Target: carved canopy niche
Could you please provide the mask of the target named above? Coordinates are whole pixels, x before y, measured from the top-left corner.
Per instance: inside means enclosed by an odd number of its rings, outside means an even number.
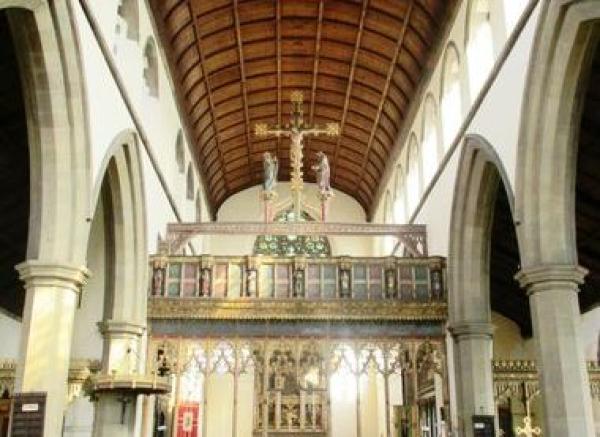
[[[332,168],[332,186],[353,196],[369,211],[396,138],[407,115],[408,108],[424,76],[430,68],[429,59],[456,5],[457,0],[294,0],[150,0],[162,38],[176,86],[180,105],[187,119],[188,131],[193,140],[214,211],[233,193],[260,183],[262,175],[262,154],[266,151],[276,154],[281,162],[280,180],[289,180],[289,144],[287,139],[255,138],[251,127],[259,120],[273,125],[286,123],[290,108],[290,91],[298,89],[304,93],[305,121],[313,123],[341,122],[340,138],[311,138],[305,145],[305,173],[307,181],[314,181],[315,174],[310,168],[317,151],[324,151],[329,157]]]

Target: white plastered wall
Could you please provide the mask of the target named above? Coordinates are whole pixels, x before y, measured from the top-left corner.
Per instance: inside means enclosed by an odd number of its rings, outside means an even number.
[[[150,14],[144,1],[138,1],[139,13],[139,40],[135,41],[118,35],[115,28],[120,18],[117,13],[119,0],[109,0],[101,2],[87,1],[87,6],[97,22],[102,38],[110,49],[111,54],[132,105],[147,139],[142,155],[146,202],[148,214],[147,227],[149,252],[155,252],[157,234],[164,237],[166,223],[178,221],[165,193],[168,189],[182,221],[194,221],[196,211],[195,200],[186,199],[186,180],[185,169],[192,163],[194,178],[194,192],[201,191],[203,219],[208,219],[206,204],[197,168],[186,143],[184,150],[184,171],[180,172],[176,162],[176,148],[177,134],[182,127],[166,68],[157,47],[159,96],[149,96],[143,76],[145,66],[144,49],[147,42],[151,37],[158,45],[158,37],[154,33],[150,19]],[[78,2],[73,2],[79,35],[88,103],[88,112],[93,176],[96,183],[103,176],[98,174],[112,140],[120,131],[136,128],[109,70],[108,65],[81,7]],[[166,185],[160,183],[158,171]]]

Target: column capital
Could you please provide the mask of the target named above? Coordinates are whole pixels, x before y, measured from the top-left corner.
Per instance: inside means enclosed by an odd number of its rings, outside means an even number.
[[[101,334],[105,337],[109,336],[112,337],[118,336],[131,337],[141,337],[146,329],[145,325],[138,324],[126,321],[112,320],[104,320],[97,323]]]
[[[39,260],[29,260],[18,264],[15,268],[19,274],[20,278],[25,284],[25,289],[40,287],[51,287],[69,289],[76,293],[80,292],[82,286],[86,284],[91,272],[85,266]]]
[[[485,321],[466,321],[451,324],[448,329],[454,338],[459,341],[462,339],[471,338],[479,338],[492,339],[495,328],[493,324]]]
[[[571,264],[545,264],[524,268],[515,275],[515,278],[519,283],[522,288],[526,289],[528,295],[543,291],[558,290],[579,292],[578,286],[583,283],[588,270],[580,266]]]

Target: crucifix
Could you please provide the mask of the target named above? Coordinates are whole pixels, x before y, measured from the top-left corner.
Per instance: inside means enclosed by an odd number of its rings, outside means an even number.
[[[290,123],[285,124],[283,127],[278,125],[270,127],[265,123],[257,123],[255,126],[255,135],[259,137],[265,137],[269,136],[280,137],[287,137],[291,138],[290,153],[291,177],[290,178],[292,198],[292,202],[294,210],[294,218],[297,222],[300,218],[302,207],[303,174],[302,170],[303,166],[303,140],[305,136],[316,136],[320,135],[337,136],[340,134],[340,127],[338,123],[327,123],[324,128],[315,125],[313,126],[305,124],[303,116],[303,95],[301,91],[293,91],[290,97],[292,104],[291,118]]]
[[[531,419],[529,416],[525,416],[523,420],[524,426],[522,427],[517,426],[516,431],[518,436],[528,437],[541,436],[541,429],[538,427],[533,427]]]
[[[532,421],[530,411],[530,401],[532,396],[529,385],[525,382],[522,383],[523,391],[523,395],[526,412],[526,414],[523,420],[523,427],[517,426],[515,430],[517,435],[523,437],[533,437],[542,435],[540,428],[536,426],[532,426]]]

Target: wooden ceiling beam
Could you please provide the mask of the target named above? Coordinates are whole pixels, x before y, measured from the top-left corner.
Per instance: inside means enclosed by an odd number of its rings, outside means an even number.
[[[342,118],[340,122],[340,134],[336,142],[334,155],[331,181],[335,182],[337,171],[337,164],[341,140],[344,133],[344,128],[354,80],[354,76],[364,28],[365,19],[369,4],[369,0],[363,0],[361,14],[355,42],[354,49],[348,80],[342,114]]]
[[[312,124],[328,121],[340,122],[343,138],[315,139],[305,143],[306,163],[321,148],[330,156],[333,186],[346,191],[369,208],[374,200],[372,187],[381,177],[380,170],[388,156],[386,148],[401,125],[438,31],[455,6],[456,1],[430,0],[402,0],[402,7],[388,7],[369,0],[355,0],[351,6],[346,2],[328,2],[324,0],[302,0],[293,5],[281,0],[259,0],[250,7],[251,23],[245,24],[245,3],[239,0],[177,0],[153,11],[163,31],[161,37],[175,56],[169,66],[174,72],[178,96],[192,127],[202,173],[216,175],[206,188],[216,207],[233,192],[253,185],[260,181],[259,154],[267,149],[276,152],[285,167],[289,148],[287,140],[275,139],[267,144],[253,137],[251,123],[260,120],[282,125],[287,121],[287,93],[295,89],[301,89],[306,98],[306,122]],[[401,31],[406,35],[398,52],[395,40],[384,42],[381,38],[397,38]],[[346,14],[354,20],[351,26],[339,22],[339,14]],[[390,121],[386,118],[387,104],[392,104]],[[353,163],[337,162],[347,155]],[[312,181],[315,173],[307,171],[307,180]],[[286,169],[281,167],[281,178],[286,179]],[[247,176],[242,176],[242,164],[247,168]],[[412,18],[407,19],[409,5],[412,9]],[[393,68],[393,79],[389,79],[389,68]],[[288,37],[287,20],[292,21]],[[383,63],[382,68],[376,68],[375,62]],[[360,189],[352,192],[357,182]]]
[[[234,20],[234,24],[236,35],[236,39],[238,50],[239,65],[241,80],[242,97],[243,101],[245,124],[245,132],[247,144],[247,152],[248,174],[251,178],[252,176],[250,172],[251,164],[251,156],[253,143],[251,133],[250,120],[248,106],[247,89],[243,48],[241,33],[241,29],[238,6],[238,0],[234,0],[233,4]]]
[[[402,49],[413,9],[415,5],[415,0],[411,0],[405,15],[401,31],[398,38],[394,56],[390,65],[378,109],[377,114],[373,123],[371,131],[360,172],[357,179],[355,189],[358,188],[363,178],[364,169],[369,158],[369,155],[375,135],[375,133],[379,125],[381,115],[389,90],[393,74],[395,70],[399,55]]]
[[[312,81],[309,117],[309,124],[312,126],[314,122],[314,116],[316,96],[317,82],[320,58],[320,53],[322,29],[324,8],[324,0],[320,0],[319,5],[317,21],[317,28],[315,40],[315,50]],[[306,145],[307,155],[308,156],[312,148],[312,143],[309,138]]]
[[[188,3],[191,10],[193,25],[193,29],[197,43],[197,48],[200,59],[201,60],[200,65],[202,76],[206,84],[207,92],[207,96],[211,110],[211,117],[215,132],[215,141],[217,148],[222,169],[224,169],[225,165],[218,134],[218,126],[216,121],[215,108],[210,85],[210,81],[205,68],[205,63],[204,54],[202,48],[202,43],[200,30],[198,27],[198,15],[199,15],[194,6],[196,4],[193,0]],[[227,192],[229,189],[228,184],[225,178],[224,183]],[[205,187],[212,191],[213,187]]]
[[[274,0],[276,8],[276,48],[277,77],[277,125],[282,126],[282,95],[281,50],[281,7],[280,0]],[[279,159],[279,155],[281,143],[281,138],[279,135],[276,140],[276,155]]]

